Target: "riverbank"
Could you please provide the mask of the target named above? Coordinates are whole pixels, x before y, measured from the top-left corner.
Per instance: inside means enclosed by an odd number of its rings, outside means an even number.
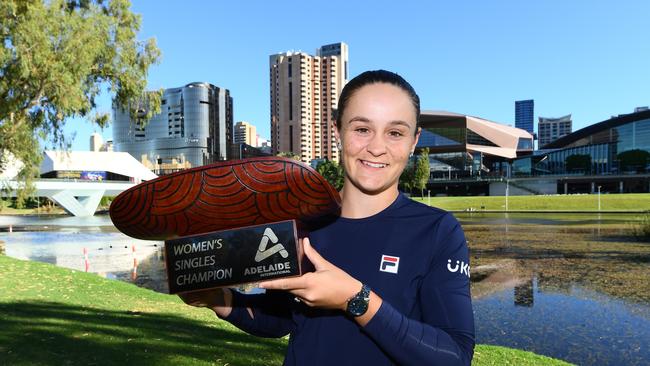
[[[69,215],[66,211],[58,206],[53,206],[51,207],[45,206],[37,208],[28,208],[18,209],[11,207],[3,207],[0,211],[0,215]]]
[[[450,211],[472,211],[501,212],[505,211],[512,212],[555,212],[566,213],[570,212],[617,213],[639,213],[650,210],[650,193],[641,194],[603,194],[553,195],[509,196],[507,200],[507,211],[506,207],[506,196],[430,197],[413,197],[414,200]]]
[[[650,210],[650,193],[632,193],[628,194],[600,194],[593,194],[557,195],[508,196],[507,212],[553,212],[568,213],[572,212],[633,213],[640,213]],[[506,196],[455,196],[453,197],[412,197],[414,200],[450,211],[460,212],[467,211],[506,212]],[[9,207],[2,207],[0,215],[58,215],[67,216],[67,212],[58,206],[44,206],[40,208],[17,209]],[[99,206],[98,212],[106,212],[110,206]],[[600,211],[598,204],[600,199]]]
[[[184,365],[281,365],[287,339],[266,339],[249,336],[225,322],[219,320],[209,310],[192,308],[184,304],[175,296],[162,294],[117,281],[108,280],[92,274],[65,269],[42,263],[18,260],[0,255],[0,311],[0,358],[10,365],[47,365],[72,364],[117,365],[125,364],[156,365],[169,364]],[[522,351],[498,347],[480,345],[476,347],[474,365],[569,365],[564,362]]]

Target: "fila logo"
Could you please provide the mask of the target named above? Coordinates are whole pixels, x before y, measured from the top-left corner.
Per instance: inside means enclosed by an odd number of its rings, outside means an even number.
[[[399,262],[400,258],[394,256],[382,255],[382,257],[380,267],[380,271],[397,274],[398,272]]]
[[[255,256],[255,262],[260,262],[275,254],[279,252],[283,258],[287,258],[289,254],[281,243],[278,243],[278,239],[274,232],[270,228],[266,228],[264,232],[257,252]],[[275,245],[268,249],[267,248],[269,241]]]
[[[452,269],[451,264],[452,260],[448,258],[447,270],[453,273],[460,271],[461,274],[465,274],[468,277],[470,277],[470,268],[469,263],[464,263],[464,261],[455,260],[455,265]]]

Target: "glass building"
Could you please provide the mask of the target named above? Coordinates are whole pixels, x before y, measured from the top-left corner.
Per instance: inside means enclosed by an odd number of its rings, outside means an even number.
[[[423,148],[429,148],[430,180],[443,179],[449,180],[462,178],[481,177],[485,178],[502,176],[507,169],[509,162],[518,157],[532,154],[533,148],[533,136],[524,130],[478,118],[449,112],[437,111],[423,111],[420,116],[420,123],[422,130],[417,146],[418,152]]]
[[[515,101],[515,127],[525,130],[531,134],[534,134],[534,100],[522,100],[520,101]]]
[[[650,192],[650,110],[639,110],[633,113],[617,116],[566,135],[548,144],[541,150],[533,151],[533,136],[526,131],[475,117],[446,112],[423,111],[420,118],[422,130],[417,146],[419,151],[425,147],[429,149],[430,177],[427,188],[432,194],[453,195],[505,195],[509,184],[511,195],[534,194],[555,194],[608,192],[615,193]]]
[[[194,82],[179,88],[166,89],[161,99],[161,112],[144,125],[130,119],[129,112],[113,107],[113,139],[115,151],[128,152],[146,166],[158,174],[165,174],[182,169],[190,168],[228,159],[231,150],[233,131],[233,101],[228,90],[208,83]]]
[[[599,185],[604,191],[617,192],[648,192],[648,181],[650,174],[650,111],[642,111],[634,113],[621,115],[587,127],[565,136],[545,146],[543,150],[535,151],[534,155],[515,159],[512,164],[512,176],[519,177],[563,176],[558,180],[558,193],[585,192],[594,192]]]

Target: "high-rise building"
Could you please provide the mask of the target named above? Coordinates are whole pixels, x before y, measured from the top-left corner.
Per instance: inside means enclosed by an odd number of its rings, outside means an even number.
[[[227,159],[232,142],[233,114],[233,102],[229,90],[202,82],[194,82],[178,88],[165,89],[161,101],[161,111],[145,124],[138,121],[132,121],[127,111],[114,107],[113,141],[115,150],[119,152],[128,152],[145,165],[159,174],[165,174],[181,169],[199,166]]]
[[[112,140],[108,140],[101,146],[100,151],[105,152],[112,152],[114,151],[113,146],[113,142]]]
[[[542,148],[547,144],[551,143],[559,138],[569,134],[572,132],[572,125],[571,114],[558,118],[551,118],[539,117],[538,127],[539,143],[539,147]]]
[[[258,136],[256,131],[256,127],[245,121],[240,121],[235,124],[234,129],[234,144],[241,144],[243,143],[254,147],[258,147],[258,142],[257,140]]]
[[[529,100],[515,101],[515,127],[525,130],[534,135],[534,100]]]
[[[348,79],[348,46],[344,43],[337,43],[322,46],[318,49],[315,56],[300,52],[287,52],[270,56],[270,92],[271,138],[273,155],[279,152],[290,152],[299,156],[303,162],[325,158],[336,161],[339,157],[332,125],[334,121],[333,110],[337,105],[339,96]]]
[[[99,133],[95,132],[90,136],[90,151],[96,152],[101,151],[101,149],[103,145],[103,139],[102,137]]]

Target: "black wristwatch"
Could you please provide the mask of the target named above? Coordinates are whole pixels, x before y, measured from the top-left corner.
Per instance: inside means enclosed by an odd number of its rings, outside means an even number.
[[[354,296],[348,300],[347,304],[346,313],[354,317],[362,316],[367,311],[370,298],[370,293],[371,289],[366,284],[362,284],[361,290]]]

